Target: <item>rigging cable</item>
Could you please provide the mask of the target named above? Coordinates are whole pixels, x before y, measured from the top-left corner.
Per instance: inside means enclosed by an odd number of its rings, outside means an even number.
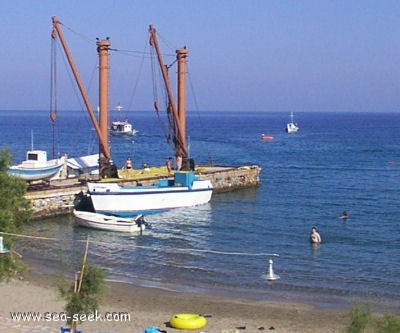
[[[190,70],[187,70],[187,75],[189,80],[191,91],[193,97],[194,103],[198,118],[200,124],[203,129],[204,127],[200,114],[199,109],[195,92],[193,84],[193,80],[191,79]],[[212,166],[214,165],[209,148],[208,141],[205,141],[206,154],[207,154],[210,165]]]
[[[136,79],[133,86],[133,90],[128,104],[128,110],[132,110],[133,106],[134,99],[135,99],[140,79],[141,79],[144,66],[144,61],[145,59],[150,57],[149,51],[148,53],[147,50],[147,42],[145,45],[145,50],[143,51],[135,51],[125,50],[110,48],[109,50],[121,55],[130,56],[136,57],[141,59],[139,67],[138,75],[136,75]]]
[[[168,96],[167,90],[164,83],[162,91],[164,92],[165,108],[167,114],[168,122],[168,126],[165,125],[161,120],[158,109],[158,102],[156,94],[155,97],[155,106],[158,118],[163,126],[162,126],[165,138],[168,144],[174,152],[178,142],[180,146],[183,146],[177,135],[177,121],[174,117],[170,108],[170,102]],[[155,47],[151,48],[152,60],[152,64],[153,84],[155,87],[156,83],[154,59],[156,58],[154,54],[155,52],[154,48]],[[173,57],[175,60],[168,66],[164,65],[167,70],[173,65],[177,63],[176,54],[163,54],[164,56]],[[167,43],[165,39],[156,31],[158,39],[163,41],[166,46],[170,49],[171,43]],[[161,74],[161,68],[156,72]],[[165,129],[167,126],[168,130]]]
[[[167,131],[167,127],[162,120],[160,116],[159,104],[158,99],[158,93],[157,84],[158,82],[157,77],[157,73],[159,73],[158,69],[157,71],[156,57],[154,48],[150,48],[151,60],[151,67],[152,79],[153,89],[154,107],[156,112],[157,118],[159,121],[165,138],[170,147],[174,147],[171,143],[171,137],[168,130]],[[165,90],[161,90],[164,92],[164,99],[167,106],[168,104]]]
[[[87,116],[83,117],[90,128],[92,124],[87,114],[82,99],[77,87],[76,82],[73,78],[72,73],[68,64],[65,54],[60,50],[61,57],[63,61],[65,69],[71,85],[74,94],[82,112]],[[92,145],[94,145],[94,141],[96,140],[96,136],[91,135],[90,141],[87,150],[87,154],[90,154],[93,149]],[[95,75],[96,70],[97,66],[93,66],[93,69],[91,73],[91,77],[89,81],[89,87],[90,87]],[[58,48],[61,48],[60,42],[55,44]],[[77,127],[78,126],[79,129],[82,124],[79,120]],[[81,143],[76,141],[74,145],[70,145],[69,148],[72,146],[77,146],[78,142]],[[75,140],[79,140],[77,136]],[[91,134],[94,132],[91,130]],[[76,150],[74,154],[76,156]],[[56,63],[56,58],[54,60]]]
[[[59,24],[63,26],[72,33],[79,37],[84,41],[92,45],[94,39],[91,38],[81,33],[79,33],[71,28],[67,26],[61,22],[59,20]]]
[[[175,147],[179,146],[182,147],[184,146],[182,141],[178,135],[177,132],[177,128],[179,127],[177,123],[178,120],[174,118],[174,116],[169,109],[169,104],[167,104],[167,113],[169,122],[170,134],[169,136],[168,134],[167,140],[171,147],[175,150]],[[157,36],[159,41],[161,41],[166,45],[167,49],[174,49],[178,51],[179,47],[173,47],[172,44],[156,31]],[[174,61],[169,65],[165,65],[165,66],[167,70],[177,63],[179,61],[178,60],[175,53],[173,54],[167,54],[167,56],[169,56],[174,57]],[[173,138],[170,137],[173,136]]]

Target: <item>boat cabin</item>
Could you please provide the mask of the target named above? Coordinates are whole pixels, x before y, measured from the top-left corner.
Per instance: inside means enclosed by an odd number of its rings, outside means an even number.
[[[34,168],[41,167],[46,167],[47,165],[47,152],[42,150],[30,150],[32,151],[27,151],[26,156],[26,160],[22,162],[23,166],[26,167],[36,167]]]

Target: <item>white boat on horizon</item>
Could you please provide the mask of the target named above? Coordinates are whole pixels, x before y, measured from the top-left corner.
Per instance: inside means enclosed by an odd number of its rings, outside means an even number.
[[[289,134],[298,132],[299,128],[298,124],[294,122],[293,118],[294,116],[292,111],[290,116],[291,118],[291,119],[289,123],[287,123],[286,128],[286,132],[289,133]]]
[[[47,152],[42,150],[31,150],[26,152],[26,160],[19,164],[9,167],[8,172],[11,175],[22,179],[28,182],[33,181],[47,181],[52,178],[57,176],[65,164],[65,156],[57,159],[47,160]]]
[[[176,172],[173,179],[160,179],[154,185],[148,186],[123,186],[113,182],[109,183],[103,182],[87,182],[88,192],[95,211],[98,213],[122,216],[130,216],[141,213],[157,212],[182,207],[189,207],[204,204],[209,202],[212,196],[213,188],[210,180],[199,180],[192,171],[188,172]]]
[[[137,232],[142,233],[146,227],[146,223],[144,220],[143,215],[138,215],[133,218],[122,218],[122,217],[106,215],[92,212],[75,210],[74,209],[73,213],[75,220],[77,224],[84,227],[106,231],[137,233]]]

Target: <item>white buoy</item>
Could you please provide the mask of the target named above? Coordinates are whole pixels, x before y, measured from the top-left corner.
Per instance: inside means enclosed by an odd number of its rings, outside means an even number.
[[[0,236],[0,254],[8,253],[10,251],[4,246],[3,242],[3,238],[4,237]]]
[[[280,276],[274,273],[273,268],[273,260],[271,259],[269,259],[269,268],[268,273],[269,274],[265,275],[265,279],[269,280],[267,281],[272,281],[276,280],[280,278]]]

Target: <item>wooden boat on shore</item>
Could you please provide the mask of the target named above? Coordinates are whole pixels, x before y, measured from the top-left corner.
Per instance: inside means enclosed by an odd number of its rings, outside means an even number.
[[[138,215],[134,218],[125,218],[84,211],[74,210],[73,213],[75,220],[77,224],[84,227],[106,231],[120,232],[135,233],[142,233],[145,228],[147,223],[145,221],[143,215]]]
[[[22,179],[28,182],[35,181],[47,181],[56,176],[61,170],[65,163],[65,157],[60,158],[51,160],[47,160],[47,152],[42,150],[31,150],[26,152],[26,160],[20,164],[9,167],[8,172],[11,175]]]

